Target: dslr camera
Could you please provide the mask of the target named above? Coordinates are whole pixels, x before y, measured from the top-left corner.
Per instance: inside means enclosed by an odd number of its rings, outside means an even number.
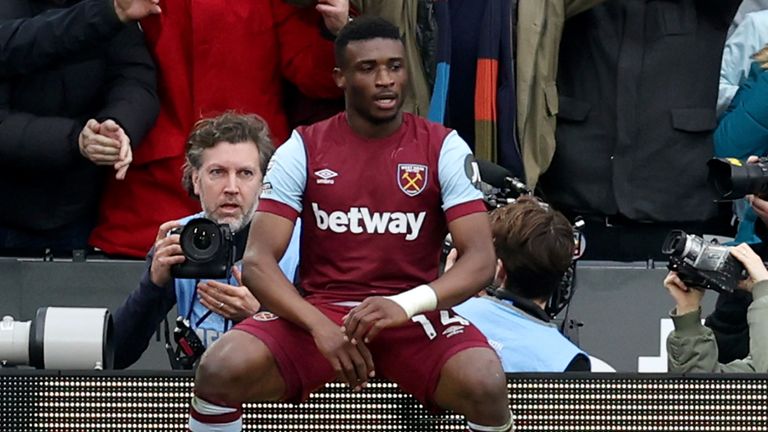
[[[727,247],[714,243],[708,243],[701,237],[687,234],[681,230],[673,230],[667,235],[662,248],[662,253],[669,255],[668,269],[677,272],[681,280],[688,286],[714,290],[720,292],[733,292],[737,287],[740,281],[747,278],[745,267],[731,255]]]
[[[194,279],[228,279],[234,262],[235,246],[233,235],[228,224],[218,224],[206,218],[196,218],[190,220],[185,226],[171,230],[170,234],[180,234],[180,243],[183,254],[186,259],[183,263],[173,265],[170,270],[173,278]]]
[[[749,194],[757,195],[764,198],[768,195],[768,158],[763,157],[759,159],[757,163],[749,164],[746,161],[734,158],[714,158],[708,161],[707,165],[709,169],[708,177],[710,182],[714,187],[722,199],[733,200],[742,198]]]

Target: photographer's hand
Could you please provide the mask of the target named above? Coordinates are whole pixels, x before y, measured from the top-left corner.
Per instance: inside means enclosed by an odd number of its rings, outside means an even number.
[[[745,243],[742,243],[737,246],[730,248],[730,254],[744,265],[749,275],[749,279],[741,283],[738,287],[751,293],[753,285],[761,281],[768,279],[768,270],[763,263],[762,259],[752,250],[750,246]]]
[[[236,286],[227,284],[213,280],[209,280],[203,281],[198,284],[198,293],[201,303],[207,308],[223,316],[228,319],[238,322],[256,313],[261,306],[259,301],[255,298],[248,288],[244,286],[241,280],[241,272],[237,266],[233,266],[232,273],[238,285]]]
[[[699,309],[704,294],[704,290],[699,288],[686,286],[678,276],[676,272],[669,272],[664,281],[664,285],[676,302],[676,315],[682,315]]]
[[[154,251],[150,271],[150,278],[153,284],[159,286],[163,286],[171,280],[171,274],[170,270],[172,265],[181,263],[185,261],[181,248],[178,234],[168,235],[169,231],[174,228],[182,226],[179,221],[169,221],[162,224],[159,228],[154,247]]]

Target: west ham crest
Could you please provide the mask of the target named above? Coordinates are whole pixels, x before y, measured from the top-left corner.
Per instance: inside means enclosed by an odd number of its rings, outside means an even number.
[[[407,196],[415,196],[422,192],[426,188],[427,182],[428,167],[426,165],[416,164],[398,164],[397,177],[399,187]]]

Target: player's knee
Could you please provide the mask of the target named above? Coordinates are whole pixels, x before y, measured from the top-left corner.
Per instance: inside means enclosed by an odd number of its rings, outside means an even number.
[[[195,380],[195,394],[199,397],[211,401],[217,401],[226,405],[235,406],[243,402],[245,390],[240,387],[249,380],[243,379],[248,376],[249,370],[246,363],[241,361],[242,357],[232,354],[232,348],[236,343],[223,338],[208,349],[201,359],[196,371]]]
[[[501,403],[506,401],[508,397],[507,384],[506,378],[497,359],[492,359],[481,362],[462,374],[464,394],[466,401],[474,405],[487,405],[493,402]]]

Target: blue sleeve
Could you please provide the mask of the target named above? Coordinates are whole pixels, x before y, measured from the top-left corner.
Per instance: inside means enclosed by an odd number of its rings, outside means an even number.
[[[264,181],[264,185],[260,198],[276,201],[289,206],[299,213],[302,211],[302,198],[306,183],[306,154],[301,136],[294,130],[290,138],[278,148],[270,161]]]
[[[471,179],[465,168],[468,158],[472,159],[472,154],[466,142],[459,136],[457,132],[453,131],[445,138],[440,154],[438,164],[438,176],[441,188],[443,207],[444,212],[450,208],[463,203],[475,200],[482,199],[482,193],[471,183]]]
[[[289,244],[282,258],[279,263],[280,268],[288,280],[295,283],[297,270],[299,263],[299,258],[301,226],[301,219],[297,219]]]
[[[125,301],[115,312],[113,316],[114,369],[124,369],[136,362],[146,350],[153,334],[167,314],[176,303],[176,299],[172,282],[161,288],[150,281],[150,266],[152,258],[150,254],[148,258],[147,268],[142,276],[137,289],[133,291]]]
[[[716,157],[728,157],[745,158],[751,155],[762,156],[768,154],[768,102],[768,71],[762,69],[758,64],[754,62],[749,77],[740,87],[730,106],[720,121],[714,134],[715,153]]]

